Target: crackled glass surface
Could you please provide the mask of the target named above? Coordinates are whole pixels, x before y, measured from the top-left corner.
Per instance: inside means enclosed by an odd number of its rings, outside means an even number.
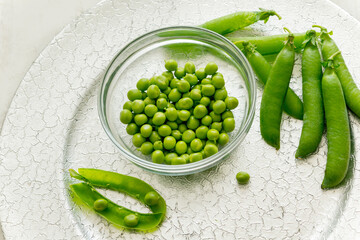
[[[256,87],[254,75],[244,55],[226,39],[205,29],[179,26],[161,29],[148,33],[133,41],[123,49],[119,53],[109,66],[102,83],[98,109],[103,126],[110,138],[128,159],[138,165],[148,170],[165,175],[186,175],[205,170],[215,165],[229,155],[233,149],[237,147],[245,137],[251,126],[254,114]],[[230,140],[228,144],[220,148],[218,153],[202,161],[190,164],[173,166],[169,165],[152,163],[151,157],[143,155],[132,143],[132,136],[126,133],[126,125],[119,121],[119,116],[125,102],[128,101],[127,92],[132,89],[136,89],[136,82],[142,78],[150,78],[165,71],[164,62],[168,59],[175,59],[180,66],[184,66],[186,62],[190,61],[194,63],[197,69],[203,67],[209,62],[214,62],[219,66],[219,71],[223,74],[228,95],[237,98],[239,102],[238,107],[232,111],[236,120],[235,129],[229,134]]]
[[[250,29],[244,30],[241,34],[269,35],[282,33],[282,27],[286,26],[294,32],[304,32],[313,24],[323,25],[334,31],[333,35],[358,86],[359,86],[360,24],[346,13],[324,0],[266,1],[204,1],[161,1],[155,0],[117,1],[105,1],[70,25],[53,40],[29,70],[18,90],[10,108],[1,133],[0,163],[0,217],[6,239],[244,239],[360,239],[360,189],[359,164],[353,161],[347,180],[339,188],[325,191],[320,188],[326,162],[326,142],[324,137],[317,153],[305,160],[299,161],[294,158],[301,131],[302,122],[284,115],[281,130],[281,149],[277,151],[267,145],[261,138],[259,126],[259,110],[256,111],[253,125],[243,143],[232,153],[231,157],[214,168],[186,177],[169,177],[150,173],[136,166],[123,157],[102,129],[97,112],[97,97],[104,71],[115,55],[126,43],[147,32],[164,27],[178,25],[198,25],[207,20],[239,10],[254,10],[260,7],[275,9],[282,17],[281,21],[271,18],[267,24],[257,23]],[[91,167],[114,171],[137,177],[149,183],[161,193],[168,206],[166,218],[157,231],[142,233],[127,231],[109,224],[90,210],[73,202],[68,190],[68,184],[75,181],[69,179],[68,168]],[[360,121],[350,113],[354,146],[354,159],[359,159]],[[105,192],[110,198],[134,210],[146,211],[143,206],[119,194]],[[301,56],[298,55],[291,84],[292,88],[301,96]],[[238,171],[246,171],[252,176],[247,186],[238,186],[235,176]],[[260,85],[257,92],[257,110],[261,103],[262,89]]]

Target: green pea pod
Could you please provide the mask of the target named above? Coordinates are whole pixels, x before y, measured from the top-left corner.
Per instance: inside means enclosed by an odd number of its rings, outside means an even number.
[[[126,228],[141,230],[149,230],[154,228],[161,223],[163,217],[163,213],[149,213],[151,214],[138,213],[118,205],[113,202],[102,195],[93,188],[90,184],[86,183],[78,183],[70,185],[70,188],[75,195],[90,208],[93,208],[95,201],[99,199],[103,199],[107,200],[108,204],[107,208],[102,211],[97,211],[98,214],[107,220],[115,225],[120,226]],[[138,223],[136,226],[132,227],[127,226],[124,221],[124,218],[130,214],[135,214],[138,218]]]
[[[322,90],[327,130],[328,148],[326,169],[325,170],[325,175],[321,187],[324,188],[331,188],[336,186],[343,181],[347,173],[349,164],[351,147],[350,134],[350,129],[347,109],[343,92],[338,76],[335,71],[333,66],[335,61],[331,57],[327,64],[328,64],[322,79]]]
[[[295,155],[296,158],[303,158],[315,152],[322,138],[324,127],[324,113],[321,89],[322,69],[320,52],[319,51],[316,40],[316,33],[313,29],[307,32],[307,38],[304,44],[305,46],[302,57],[302,70],[304,111],[303,126],[298,148]]]
[[[337,67],[335,69],[337,75],[338,75],[344,94],[347,106],[360,118],[360,90],[356,85],[349,71],[341,54],[338,54],[334,59],[334,63]],[[326,28],[316,25],[312,26],[321,28],[320,38],[322,46],[321,48],[322,54],[324,59],[327,59],[335,53],[339,51],[338,47],[334,41],[330,36],[333,32],[327,32]]]
[[[268,21],[269,17],[276,15],[280,19],[282,18],[273,10],[268,10],[260,8],[260,11],[242,11],[231,14],[214,19],[203,24],[198,27],[200,27],[208,29],[223,35],[237,30],[248,26],[260,20],[264,20],[265,24]]]
[[[145,197],[148,192],[156,192],[156,190],[148,184],[141,180],[137,178],[113,172],[106,171],[97,169],[83,168],[79,168],[78,171],[81,176],[87,180],[87,182],[96,187],[104,188],[126,193],[127,194],[137,199],[146,205]],[[166,204],[164,199],[159,195],[159,199],[158,204],[151,206],[147,206],[155,213],[166,213]],[[79,180],[82,180],[77,177]]]
[[[294,39],[294,35],[289,32],[288,38],[283,48],[278,55],[270,72],[264,90],[260,110],[260,125],[261,135],[268,144],[278,149],[280,148],[280,127],[283,105],[288,88],[294,65],[295,59]]]
[[[78,173],[72,169],[69,170],[72,177],[82,181],[84,181],[84,183],[70,185],[70,188],[78,198],[84,202],[85,204],[94,209],[94,202],[99,199],[104,199],[108,201],[108,207],[102,211],[98,211],[96,212],[113,224],[127,228],[142,230],[148,230],[153,228],[160,224],[164,217],[166,212],[166,204],[163,198],[151,186],[139,179],[133,177],[111,172],[96,169],[80,168]],[[94,187],[109,189],[125,193],[137,199],[146,205],[152,210],[153,214],[145,214],[136,212],[115,204],[96,191]],[[134,225],[125,224],[125,217],[131,214],[137,215],[138,223]]]
[[[285,41],[288,35],[286,34],[283,34],[279,35],[264,36],[248,37],[228,37],[228,39],[236,45],[240,50],[244,49],[243,43],[248,42],[256,46],[256,50],[261,54],[263,55],[276,54],[280,52],[284,46],[284,45],[286,41]],[[294,45],[297,50],[301,50],[302,48],[303,43],[306,37],[306,33],[293,33],[294,37]]]
[[[260,80],[265,84],[268,78],[271,68],[270,64],[255,48],[255,46],[248,42],[244,42],[244,51],[247,58],[255,73]],[[285,99],[283,107],[284,111],[291,116],[297,119],[303,119],[303,104],[301,100],[292,89],[288,88]]]

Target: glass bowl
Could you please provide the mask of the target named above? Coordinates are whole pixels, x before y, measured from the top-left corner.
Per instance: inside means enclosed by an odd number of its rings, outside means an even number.
[[[254,75],[248,61],[239,49],[224,37],[216,33],[202,28],[183,26],[176,26],[155,30],[139,37],[127,45],[118,53],[109,66],[103,79],[98,101],[98,111],[103,128],[111,140],[126,158],[138,166],[142,168],[158,174],[169,175],[187,175],[202,171],[214,166],[226,158],[243,140],[250,128],[254,117],[256,93],[256,85]],[[127,92],[131,89],[135,89],[137,81],[141,78],[150,78],[155,75],[159,75],[165,71],[164,63],[165,59],[174,59],[178,62],[178,66],[183,66],[188,60],[195,63],[196,68],[204,67],[208,62],[213,61],[218,65],[219,71],[224,75],[225,85],[229,96],[236,97],[239,101],[239,106],[233,110],[235,121],[235,130],[229,134],[230,139],[229,143],[219,149],[218,153],[197,162],[180,165],[172,165],[153,163],[150,156],[143,155],[132,143],[132,137],[126,133],[126,125],[120,122],[119,116],[124,104],[127,100]]]

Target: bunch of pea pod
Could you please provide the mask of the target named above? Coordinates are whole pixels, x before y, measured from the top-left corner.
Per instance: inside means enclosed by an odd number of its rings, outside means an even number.
[[[296,158],[304,158],[316,152],[320,142],[326,125],[328,149],[327,162],[324,177],[321,188],[331,188],[337,186],[343,181],[347,173],[350,159],[351,146],[349,121],[347,107],[360,118],[360,91],[357,87],[334,40],[330,36],[333,32],[328,32],[326,28],[314,24],[314,27],[320,28],[320,34],[311,29],[305,33],[293,33],[261,37],[229,38],[237,47],[243,51],[259,80],[265,85],[260,108],[260,125],[261,135],[268,144],[278,149],[280,148],[280,125],[283,111],[295,118],[303,121],[303,126],[298,148],[295,155]],[[295,60],[295,50],[302,50],[302,88],[303,102],[289,86]],[[221,34],[230,32],[221,30],[221,22],[226,25],[234,15],[228,15],[213,21],[215,26],[208,28]],[[253,18],[247,13],[237,13],[237,20],[242,16],[242,22],[250,23]],[[275,57],[273,66],[266,59]],[[206,23],[202,27],[208,27],[210,23]],[[268,11],[268,16],[275,15]],[[260,13],[254,11],[255,15]]]

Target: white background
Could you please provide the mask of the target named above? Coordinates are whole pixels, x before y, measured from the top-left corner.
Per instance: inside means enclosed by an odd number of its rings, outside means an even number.
[[[66,25],[72,21],[83,12],[90,8],[95,6],[101,0],[63,0],[59,1],[49,0],[0,0],[0,99],[0,129],[12,98],[19,84],[30,67],[32,63],[39,55],[56,34],[60,32]],[[360,21],[360,0],[353,1],[349,0],[331,0],[337,4]],[[3,239],[0,228],[0,240]]]

